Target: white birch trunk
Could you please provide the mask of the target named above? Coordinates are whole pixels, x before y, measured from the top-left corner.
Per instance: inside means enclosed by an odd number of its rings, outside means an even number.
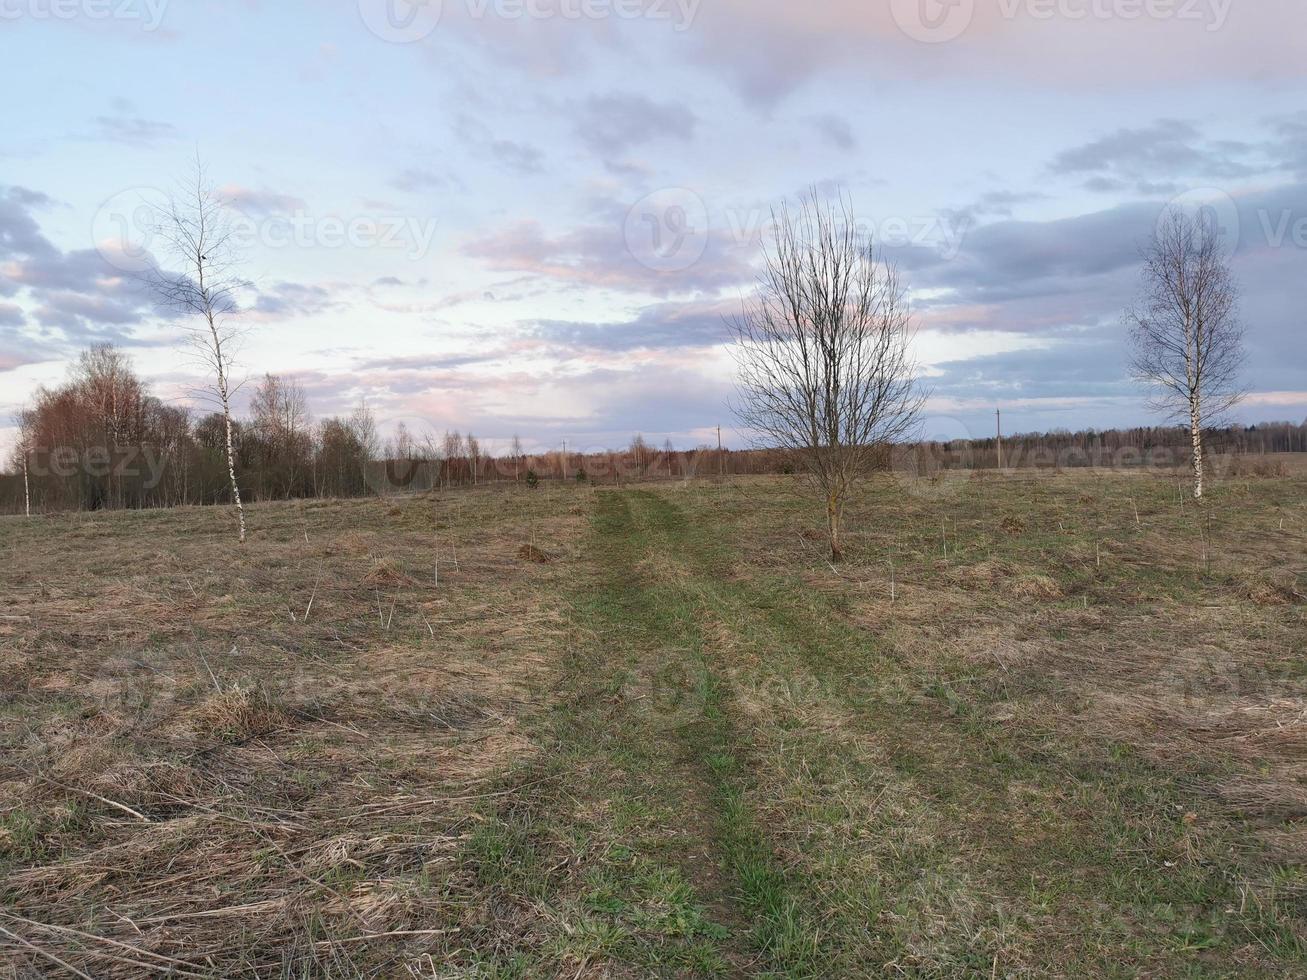
[[[238,515],[239,535],[239,543],[244,543],[246,539],[246,528],[241,495],[235,472],[232,425],[227,377],[221,340],[210,318],[210,326],[213,338],[218,390],[225,423],[225,443],[229,480],[235,507]]]

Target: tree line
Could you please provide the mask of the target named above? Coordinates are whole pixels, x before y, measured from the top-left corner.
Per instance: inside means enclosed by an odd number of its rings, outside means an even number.
[[[267,374],[255,384],[246,416],[231,419],[235,472],[246,499],[257,501],[339,497],[503,483],[529,484],[544,480],[607,484],[638,480],[796,473],[793,457],[779,448],[732,450],[706,445],[679,451],[668,439],[658,446],[637,433],[623,449],[526,452],[518,436],[494,448],[470,432],[415,432],[402,423],[384,437],[365,402],[346,415],[315,419],[304,390],[293,379]],[[0,478],[0,512],[124,509],[231,503],[226,453],[226,420],[220,411],[206,412],[164,403],[136,373],[128,355],[111,345],[98,345],[80,353],[63,385],[37,390],[30,408],[19,414],[19,438]],[[1191,438],[1185,425],[1114,429],[1017,434],[1002,437],[1002,464],[1009,468],[1182,464]],[[897,458],[882,454],[873,465],[917,472],[993,468],[1000,462],[997,438],[917,443],[899,449]],[[1307,420],[1214,429],[1206,435],[1211,451],[1228,455],[1307,452]]]
[[[656,477],[678,478],[746,470],[726,460],[737,454],[702,446],[691,452],[677,452],[669,441],[656,448],[638,434],[624,450],[528,453],[517,436],[496,452],[471,432],[415,432],[402,423],[384,438],[365,402],[346,415],[314,419],[305,391],[293,379],[267,374],[254,385],[246,417],[230,417],[232,465],[246,501],[339,497],[508,482],[535,483],[543,479],[609,482]],[[136,373],[128,355],[106,343],[81,352],[63,385],[38,389],[29,408],[18,414],[18,441],[0,478],[0,512],[147,508],[232,503],[228,462],[228,417],[223,411],[201,412],[163,402]]]

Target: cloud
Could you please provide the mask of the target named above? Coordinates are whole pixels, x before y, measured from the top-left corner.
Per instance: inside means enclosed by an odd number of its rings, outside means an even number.
[[[526,142],[498,137],[481,119],[464,113],[457,116],[453,129],[457,138],[474,153],[485,156],[507,171],[521,175],[537,174],[543,171],[544,154],[539,148]]]
[[[1307,110],[1290,116],[1280,117],[1270,121],[1275,136],[1271,149],[1278,157],[1283,168],[1292,172],[1300,179],[1307,180]]]
[[[261,216],[308,211],[308,205],[301,197],[265,189],[260,190],[229,183],[219,188],[216,194],[233,207],[247,214]]]
[[[597,155],[604,157],[619,156],[635,146],[661,139],[691,140],[698,121],[694,113],[677,102],[658,103],[642,95],[591,96],[578,109],[574,130],[579,139]]]
[[[856,148],[857,142],[850,126],[846,120],[830,113],[809,117],[806,121],[830,145],[840,150],[851,151]]]
[[[26,322],[26,317],[22,308],[16,305],[7,303],[0,303],[0,326],[23,326]]]
[[[10,187],[0,190],[0,260],[11,258],[15,256],[54,256],[57,251],[41,232],[39,224],[32,213],[32,209],[51,206],[54,202],[44,194],[21,187]]]
[[[502,356],[501,352],[456,354],[446,355],[406,355],[373,359],[359,362],[357,369],[367,371],[436,371],[443,372],[479,364],[492,363]]]
[[[829,0],[820,4],[797,4],[789,0],[718,0],[700,6],[685,50],[689,60],[726,80],[746,102],[765,110],[775,106],[823,72],[894,82],[993,79],[1000,84],[1030,82],[1045,88],[1080,91],[1085,85],[1127,91],[1158,82],[1169,86],[1298,80],[1301,66],[1300,38],[1307,32],[1307,8],[1298,0],[1260,0],[1256,3],[1173,3],[1159,16],[1139,16],[1139,4],[1065,4],[1080,16],[1063,16],[1046,3],[927,4]],[[961,17],[946,43],[924,43],[912,34],[929,25],[915,18],[942,13],[948,19]]]
[[[1063,293],[1075,282],[1113,274],[1134,266],[1138,260],[1138,245],[1154,228],[1162,205],[1144,203],[1127,205],[1075,217],[1040,222],[1004,220],[974,228],[965,237],[957,257],[951,260],[932,248],[887,248],[887,252],[912,274],[912,284],[917,288],[948,289],[959,303],[979,303]]]
[[[567,353],[585,350],[613,353],[641,350],[674,350],[707,348],[727,343],[731,337],[725,318],[739,311],[739,302],[713,302],[698,303],[659,303],[644,308],[631,320],[619,322],[585,322],[550,320],[537,321],[527,327],[525,335],[552,345],[560,345]]]
[[[96,130],[92,138],[102,141],[118,143],[138,147],[150,146],[161,141],[177,138],[180,134],[177,128],[170,123],[119,114],[99,116],[94,119]]]
[[[50,207],[54,202],[44,194],[23,188],[0,188],[0,295],[18,300],[3,306],[6,325],[32,324],[57,344],[80,344],[90,340],[112,339],[126,344],[134,340],[127,328],[141,323],[158,312],[153,298],[140,283],[125,277],[94,249],[61,252],[42,232],[34,210]]]
[[[1115,191],[1133,184],[1143,193],[1175,192],[1175,178],[1187,176],[1209,179],[1233,179],[1247,177],[1258,170],[1237,158],[1253,151],[1251,145],[1230,141],[1213,144],[1205,144],[1199,131],[1188,121],[1164,118],[1144,127],[1124,128],[1058,154],[1048,168],[1056,175],[1085,177],[1090,190]]]
[[[410,192],[417,192],[434,189],[441,189],[450,185],[449,177],[427,169],[417,168],[406,168],[390,180],[390,185],[401,191]]]
[[[266,288],[259,289],[257,298],[252,308],[253,313],[265,318],[310,316],[330,310],[340,305],[334,290],[322,285],[283,281]]]
[[[708,233],[703,256],[686,268],[664,271],[640,263],[628,248],[622,223],[584,225],[558,234],[550,234],[537,221],[522,221],[464,244],[463,255],[483,260],[491,270],[526,273],[579,287],[602,288],[664,296],[676,293],[717,290],[751,280],[748,250],[736,247],[726,231]]]
[[[502,139],[493,141],[490,145],[490,152],[506,169],[521,174],[535,174],[543,171],[543,153],[537,148],[527,144]]]

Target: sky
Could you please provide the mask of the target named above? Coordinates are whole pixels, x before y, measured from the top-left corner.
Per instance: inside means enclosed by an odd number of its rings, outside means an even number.
[[[1123,312],[1137,296],[1141,248],[1170,204],[1220,220],[1242,288],[1249,396],[1236,413],[1241,422],[1307,418],[1303,287],[1307,275],[1307,5],[1298,0],[280,0],[0,0],[0,84],[7,96],[0,136],[0,448],[14,439],[9,421],[39,385],[60,383],[80,348],[103,340],[122,346],[161,399],[194,405],[203,374],[183,344],[184,329],[142,289],[133,264],[158,247],[141,215],[184,184],[198,158],[241,229],[241,271],[250,280],[237,363],[241,375],[282,374],[300,382],[317,417],[346,412],[364,398],[385,428],[471,431],[493,448],[519,434],[528,448],[621,446],[636,432],[687,448],[716,438],[743,444],[729,409],[733,371],[725,322],[754,291],[772,209],[805,193],[842,194],[908,285],[928,403],[923,435],[988,436],[1001,407],[1006,432],[1148,424],[1145,393],[1130,379]]]

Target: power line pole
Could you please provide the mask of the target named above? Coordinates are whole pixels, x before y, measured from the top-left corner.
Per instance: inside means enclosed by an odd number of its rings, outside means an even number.
[[[719,471],[719,482],[724,476],[724,459],[721,435],[721,428],[719,424],[717,427],[717,440]]]
[[[565,482],[567,478],[567,457],[566,440],[562,439],[562,478]]]
[[[1002,452],[1001,410],[996,409],[997,443],[997,467],[1000,471],[1003,467]]]

